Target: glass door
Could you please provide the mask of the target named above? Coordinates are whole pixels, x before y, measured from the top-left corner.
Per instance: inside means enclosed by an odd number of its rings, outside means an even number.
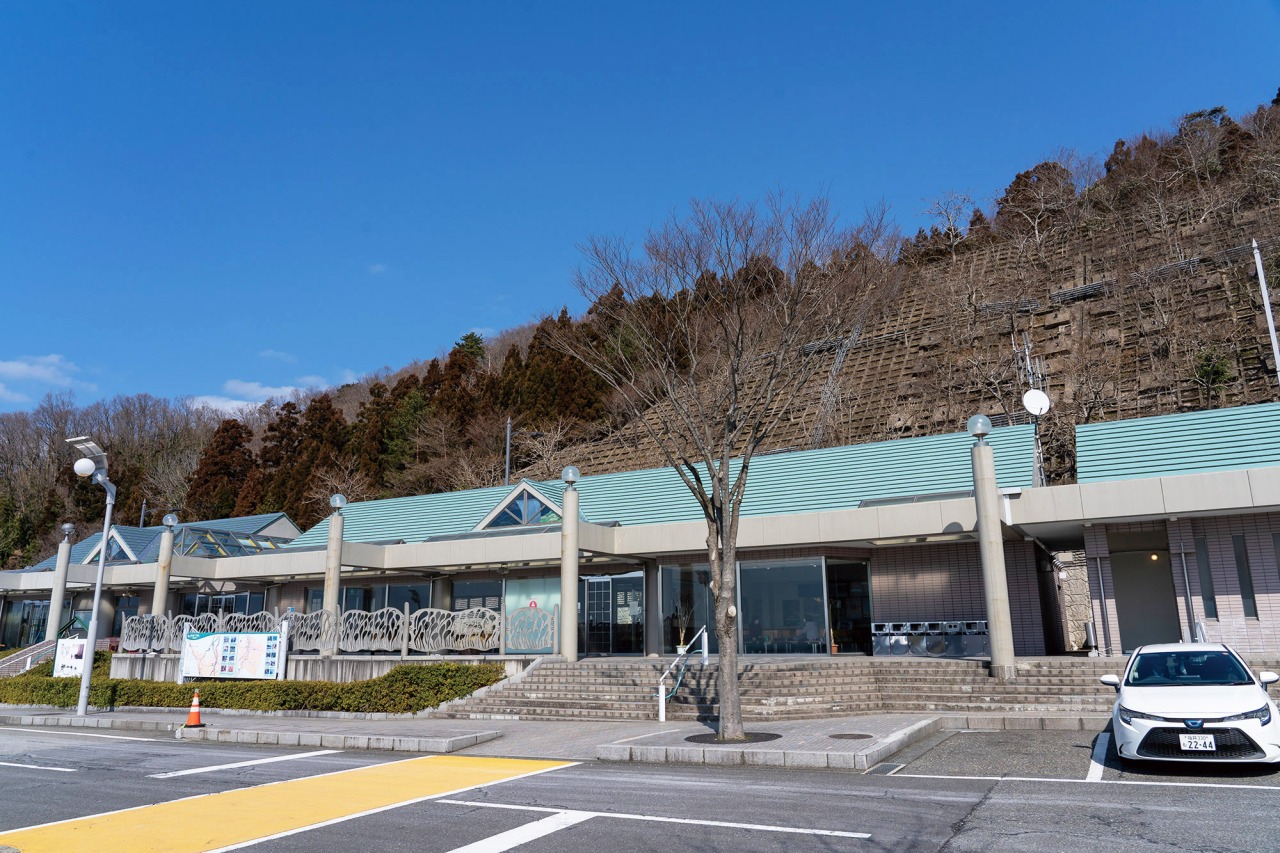
[[[828,559],[826,567],[829,612],[832,640],[832,653],[845,654],[871,654],[871,602],[868,563]]]
[[[585,594],[583,598],[586,617],[584,625],[580,625],[580,637],[583,641],[582,650],[583,654],[607,655],[612,653],[612,610],[611,606],[612,588],[612,579],[606,578],[588,578],[584,580]]]

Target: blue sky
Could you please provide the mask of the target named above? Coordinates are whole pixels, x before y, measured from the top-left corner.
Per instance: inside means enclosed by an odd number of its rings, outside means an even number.
[[[1014,177],[1063,145],[1106,156],[1116,138],[1167,126],[1182,112],[1223,104],[1236,114],[1271,100],[1279,86],[1280,7],[1274,2],[881,3],[474,3],[380,2],[11,2],[0,13],[0,411],[30,409],[46,391],[71,389],[80,404],[123,393],[252,402],[302,386],[323,387],[441,353],[469,329],[488,334],[560,309],[584,310],[569,281],[581,241],[592,233],[639,235],[695,197],[754,198],[773,188],[828,196],[850,221],[882,199],[908,233],[923,222],[927,198],[955,189],[989,201]]]

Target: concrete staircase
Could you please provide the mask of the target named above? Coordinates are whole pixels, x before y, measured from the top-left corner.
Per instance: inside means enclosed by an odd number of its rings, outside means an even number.
[[[750,721],[816,718],[865,713],[920,712],[972,713],[1021,712],[1108,714],[1116,694],[1097,680],[1103,674],[1123,671],[1124,658],[1019,658],[1017,681],[1000,685],[987,675],[987,661],[967,659],[780,656],[739,661],[743,718]],[[657,720],[656,681],[672,659],[605,658],[584,660],[574,664],[550,658],[524,674],[441,709],[438,715],[456,718],[623,720]],[[670,720],[708,720],[718,715],[717,661],[703,667],[694,657],[666,710]],[[1280,670],[1280,661],[1249,660],[1253,668]]]

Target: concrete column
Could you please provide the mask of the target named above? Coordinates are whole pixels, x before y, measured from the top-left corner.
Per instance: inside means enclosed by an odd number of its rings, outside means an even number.
[[[974,480],[976,513],[991,655],[991,676],[1003,681],[1012,680],[1016,674],[1010,605],[1008,592],[1000,511],[1000,498],[997,486],[992,448],[979,436],[978,442],[972,447],[971,456]]]
[[[323,609],[331,614],[334,620],[335,630],[340,626],[341,615],[340,608],[340,574],[342,562],[342,552],[344,519],[339,508],[330,516],[326,554],[326,568],[323,592]],[[322,656],[332,656],[336,650],[336,634],[335,643],[322,650]]]
[[[453,599],[452,590],[453,582],[452,578],[447,577],[435,578],[431,583],[431,591],[430,608],[452,611]]]
[[[645,561],[644,568],[644,650],[646,655],[662,653],[663,642],[661,612],[660,567],[655,561]]]
[[[560,652],[569,661],[576,661],[578,657],[578,590],[579,574],[578,541],[579,498],[575,485],[580,473],[576,468],[569,466],[561,474],[567,486],[563,495],[563,513],[561,543],[561,633]]]
[[[62,528],[63,540],[59,543],[51,596],[45,640],[49,641],[57,639],[66,590],[66,582],[69,566],[71,547],[70,537],[74,530],[74,526],[70,524],[64,524]]]
[[[157,562],[158,566],[150,613],[157,616],[162,616],[166,613],[169,593],[169,585],[175,538],[173,528],[166,525],[161,537]]]

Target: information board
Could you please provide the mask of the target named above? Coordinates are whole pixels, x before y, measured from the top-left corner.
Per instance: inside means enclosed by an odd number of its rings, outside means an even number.
[[[59,639],[57,643],[53,673],[54,677],[78,677],[83,676],[86,640],[82,638],[72,638],[70,639]]]
[[[205,633],[189,632],[184,640],[180,671],[181,678],[284,679],[287,650],[287,629],[274,632],[234,633]]]

